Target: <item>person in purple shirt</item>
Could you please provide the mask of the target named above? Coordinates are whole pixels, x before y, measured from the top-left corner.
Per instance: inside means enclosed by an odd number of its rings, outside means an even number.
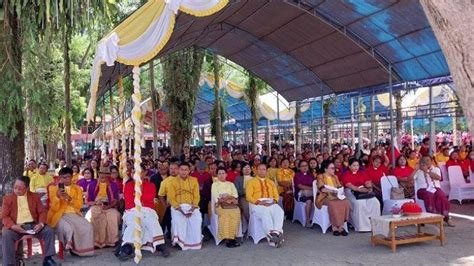
[[[87,168],[83,170],[82,174],[83,178],[79,179],[76,184],[81,187],[84,193],[84,197],[86,197],[88,192],[88,190],[91,185],[91,184],[95,187],[97,180],[94,179],[94,170],[91,168]],[[85,203],[80,211],[84,214],[88,211],[89,207],[86,203],[86,201],[84,201]]]
[[[308,217],[307,221],[305,226],[309,228],[311,225],[310,218],[312,207],[313,195],[313,191],[312,184],[314,180],[314,176],[309,170],[308,162],[304,160],[300,160],[298,167],[299,171],[295,174],[294,181],[295,196],[297,200],[301,202],[305,202],[306,206],[305,207],[306,217]]]
[[[99,176],[98,182],[91,182],[88,187],[86,200],[87,204],[90,208],[85,217],[93,225],[94,233],[94,243],[96,247],[101,248],[108,246],[115,246],[119,237],[118,230],[119,226],[120,214],[117,209],[119,196],[119,190],[116,184],[109,181],[109,176],[105,173],[100,173]]]

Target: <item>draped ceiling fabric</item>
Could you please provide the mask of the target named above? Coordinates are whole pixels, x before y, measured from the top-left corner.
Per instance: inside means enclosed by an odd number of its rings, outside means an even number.
[[[175,27],[175,21],[178,10],[187,13],[191,16],[208,16],[222,9],[228,2],[228,0],[150,0],[129,17],[98,43],[91,73],[91,81],[90,90],[91,96],[87,113],[87,120],[92,122],[98,95],[98,89],[104,86],[110,86],[116,83],[120,74],[130,74],[131,70],[130,66],[139,66],[153,59],[162,49],[166,45],[172,34]],[[101,83],[101,79],[109,77],[111,74],[114,78],[113,82],[109,81]],[[112,72],[104,71],[104,67],[112,68]]]
[[[449,70],[444,56],[418,0],[390,0],[384,1],[362,0],[329,1],[321,0],[231,0],[224,8],[215,14],[204,17],[196,17],[182,13],[178,14],[173,32],[168,42],[157,56],[159,57],[193,45],[207,49],[233,61],[263,79],[289,102],[334,93],[339,94],[388,83],[389,74],[388,65],[392,67],[394,81],[410,81],[434,78],[449,75]],[[101,75],[97,74],[98,92],[92,95],[100,95],[115,83],[119,74],[126,75],[131,71],[125,59],[114,65],[102,64]],[[119,37],[128,35],[144,21],[151,21],[149,9],[159,10],[159,3],[152,1],[144,6],[128,19],[129,27],[121,29]],[[148,15],[136,15],[140,12]]]

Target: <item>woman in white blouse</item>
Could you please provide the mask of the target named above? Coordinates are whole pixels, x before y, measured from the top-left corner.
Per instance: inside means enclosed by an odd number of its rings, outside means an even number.
[[[448,226],[454,227],[455,225],[449,217],[449,213],[450,205],[445,193],[441,189],[440,182],[441,178],[441,174],[440,169],[432,165],[432,159],[428,156],[424,156],[420,161],[419,168],[414,175],[415,185],[417,189],[416,193],[419,199],[423,200],[425,205],[426,210],[431,213],[436,213],[444,216],[444,220]]]

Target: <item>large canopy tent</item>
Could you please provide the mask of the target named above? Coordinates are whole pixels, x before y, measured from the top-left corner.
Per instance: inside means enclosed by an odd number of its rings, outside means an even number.
[[[288,101],[293,101],[331,94],[337,94],[388,83],[391,91],[392,80],[398,82],[434,78],[449,75],[449,70],[446,61],[419,2],[415,0],[389,1],[354,0],[340,1],[310,0],[275,1],[271,0],[234,1],[222,0],[150,0],[135,12],[108,35],[99,42],[91,74],[91,95],[87,116],[88,121],[93,120],[97,98],[120,81],[123,76],[133,73],[134,88],[132,117],[135,135],[135,204],[140,209],[140,146],[142,142],[141,96],[139,85],[139,66],[151,60],[193,45],[204,48],[233,61],[263,79]],[[135,249],[137,262],[141,259],[140,244],[141,228],[137,225]],[[135,220],[140,226],[140,214]]]
[[[341,93],[387,83],[391,66],[393,80],[404,81],[419,80],[449,75],[449,70],[441,50],[418,1],[414,0],[392,1],[325,1],[321,0],[305,1],[277,1],[259,0],[257,1],[232,1],[219,12],[207,17],[196,17],[182,13],[178,14],[174,31],[169,41],[157,56],[162,56],[192,45],[196,45],[212,51],[239,64],[264,80],[289,101],[299,100],[334,93]],[[116,63],[110,66],[102,65],[97,91],[99,95],[116,83],[119,75],[130,74],[132,66],[120,63]],[[154,6],[145,5],[135,13],[152,13]],[[147,21],[135,19],[133,23],[140,25]]]

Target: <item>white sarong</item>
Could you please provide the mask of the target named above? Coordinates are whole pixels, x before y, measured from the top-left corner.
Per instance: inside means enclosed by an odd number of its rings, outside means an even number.
[[[282,208],[277,204],[273,204],[267,207],[260,205],[249,204],[250,206],[250,214],[255,216],[261,220],[264,229],[267,234],[274,232],[283,233],[284,212]]]
[[[351,206],[350,217],[349,221],[354,227],[356,232],[367,232],[371,231],[371,227],[370,218],[373,217],[377,217],[381,215],[380,208],[380,203],[376,197],[369,199],[365,199],[357,200],[354,195],[350,189],[346,189],[346,197],[350,200]]]
[[[177,243],[181,248],[183,250],[187,250],[192,249],[196,250],[201,249],[202,243],[202,231],[201,233],[202,220],[201,213],[199,209],[195,209],[190,217],[184,216],[181,212],[176,210],[175,208],[171,208],[172,224],[172,244],[174,247]],[[182,207],[183,210],[186,209]]]
[[[150,208],[146,207],[142,207],[142,217],[141,221],[142,225],[142,250],[146,250],[151,252],[155,252],[157,246],[165,243],[162,229],[160,225],[158,216],[154,210]],[[135,217],[137,213],[135,208],[126,211],[123,216],[123,220],[125,228],[122,236],[123,241],[122,245],[127,244],[133,244],[135,241],[134,233],[136,225]]]

